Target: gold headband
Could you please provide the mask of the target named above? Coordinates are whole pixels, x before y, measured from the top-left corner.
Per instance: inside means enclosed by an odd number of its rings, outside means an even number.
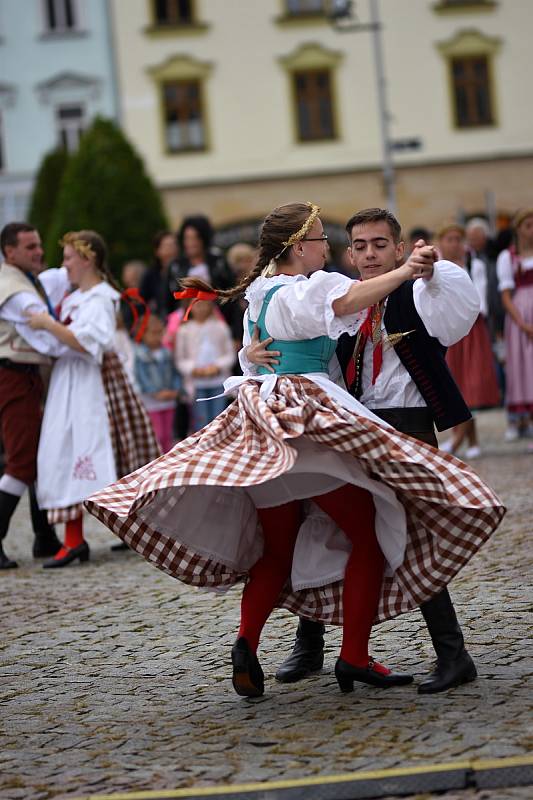
[[[96,260],[96,254],[89,244],[85,241],[75,237],[78,235],[74,232],[67,232],[59,242],[60,246],[64,248],[67,244],[73,247],[75,251],[87,260]]]
[[[297,242],[303,239],[314,223],[320,211],[319,207],[313,203],[307,202],[307,206],[311,209],[309,217],[298,231],[292,234],[287,241],[283,243],[285,249],[292,246]]]

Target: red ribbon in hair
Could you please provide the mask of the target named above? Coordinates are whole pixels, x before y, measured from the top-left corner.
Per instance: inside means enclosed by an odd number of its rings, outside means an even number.
[[[121,296],[127,303],[132,313],[133,321],[129,331],[131,335],[139,320],[139,314],[136,303],[142,306],[142,319],[138,329],[134,337],[135,342],[140,342],[146,329],[151,312],[144,299],[140,294],[138,288],[128,288],[123,291]]]
[[[186,289],[178,292],[174,292],[174,298],[178,300],[192,298],[192,301],[189,305],[184,316],[183,321],[187,321],[191,310],[194,304],[199,301],[212,301],[217,299],[218,295],[216,291],[208,291],[191,288],[186,288]]]

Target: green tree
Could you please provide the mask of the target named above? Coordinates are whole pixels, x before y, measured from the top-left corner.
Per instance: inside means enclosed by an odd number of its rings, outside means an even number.
[[[82,137],[78,151],[72,156],[65,171],[53,220],[46,242],[46,261],[52,265],[60,263],[61,254],[58,242],[62,235],[69,230],[92,229],[102,235],[108,245],[110,267],[117,276],[124,261],[132,259],[150,260],[152,252],[152,238],[157,231],[168,227],[158,192],[147,175],[142,161],[118,127],[111,121],[97,118]]]
[[[43,242],[46,242],[57,203],[60,187],[69,159],[69,154],[65,149],[59,148],[50,152],[44,156],[38,171],[33,189],[28,216],[28,221],[40,232]]]

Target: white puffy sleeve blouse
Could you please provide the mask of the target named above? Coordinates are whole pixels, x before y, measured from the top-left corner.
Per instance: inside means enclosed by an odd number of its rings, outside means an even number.
[[[275,293],[270,301],[265,318],[266,329],[273,338],[287,340],[303,340],[325,335],[337,340],[343,332],[355,334],[364,320],[366,312],[362,311],[341,317],[334,316],[333,302],[346,294],[354,281],[342,274],[317,271],[309,278],[302,276],[277,276],[271,279],[259,278],[249,288],[246,297],[249,303],[249,319],[257,320],[265,297],[270,289],[281,283],[282,287]]]
[[[466,270],[450,261],[441,260],[436,262],[432,278],[428,280],[418,279],[414,282],[413,295],[415,307],[430,336],[435,337],[446,347],[453,345],[469,332],[480,312],[480,300],[478,292]]]
[[[62,306],[61,316],[85,351],[100,365],[102,361],[104,352],[112,349],[116,330],[116,303],[120,294],[106,284],[101,284],[86,292],[76,292],[68,297]]]

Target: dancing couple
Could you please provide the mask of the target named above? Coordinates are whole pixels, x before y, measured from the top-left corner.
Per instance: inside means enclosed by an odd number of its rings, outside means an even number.
[[[223,301],[244,294],[249,306],[245,323],[247,340],[257,325],[261,339],[271,337],[270,348],[281,353],[273,367],[259,367],[257,375],[228,379],[226,388],[236,394],[235,401],[211,423],[176,446],[165,455],[90,497],[85,506],[134,550],[160,569],[191,585],[213,589],[227,588],[244,580],[239,634],[232,650],[233,685],[239,695],[254,697],[264,693],[264,677],[257,655],[260,633],[274,607],[283,607],[307,619],[343,625],[342,648],[334,671],[342,691],[351,691],[356,681],[383,688],[412,682],[412,676],[394,672],[369,657],[368,644],[372,625],[421,605],[444,587],[496,528],[505,512],[499,500],[472,470],[457,459],[394,429],[332,380],[337,339],[362,333],[373,342],[371,376],[376,384],[387,344],[380,335],[383,299],[407,282],[428,282],[434,271],[435,251],[420,243],[406,262],[392,271],[361,281],[323,271],[328,245],[317,205],[294,203],[277,208],[265,219],[260,236],[258,265],[236,288],[215,292]],[[215,294],[202,280],[190,278],[183,281],[184,294],[193,300]],[[406,329],[394,341],[418,334]]]

